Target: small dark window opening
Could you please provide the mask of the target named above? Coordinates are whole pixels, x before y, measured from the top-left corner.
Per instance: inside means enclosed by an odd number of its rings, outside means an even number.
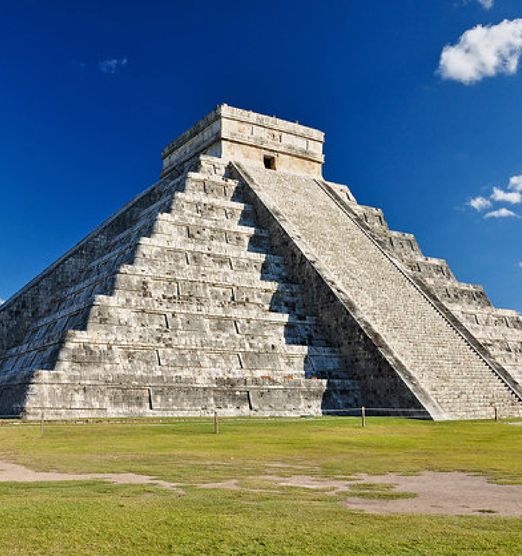
[[[263,158],[264,164],[264,168],[272,170],[276,170],[276,164],[275,157],[273,156],[269,156],[265,155]]]

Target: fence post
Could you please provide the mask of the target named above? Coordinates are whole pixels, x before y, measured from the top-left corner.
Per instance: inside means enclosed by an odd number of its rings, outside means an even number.
[[[218,413],[216,410],[214,413],[214,434],[219,434],[219,424]]]
[[[499,418],[498,408],[496,405],[494,408],[494,417],[496,422],[498,422]]]
[[[364,406],[362,406],[361,409],[361,422],[363,429],[366,425],[366,410]]]
[[[44,413],[42,410],[41,414],[40,427],[40,433],[42,437],[44,433]]]

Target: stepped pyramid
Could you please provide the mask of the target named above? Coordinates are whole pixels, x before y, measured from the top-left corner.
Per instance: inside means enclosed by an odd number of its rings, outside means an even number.
[[[493,308],[481,287],[458,282],[445,261],[423,256],[413,236],[389,230],[381,210],[359,205],[348,188],[322,179],[324,135],[321,131],[222,104],[164,149],[161,180],[138,196],[0,307],[0,414],[31,418],[65,418],[212,414],[216,410],[225,415],[302,415],[367,406],[386,414],[409,413],[436,419],[492,418],[497,410],[501,417],[522,416],[522,320],[517,312]]]

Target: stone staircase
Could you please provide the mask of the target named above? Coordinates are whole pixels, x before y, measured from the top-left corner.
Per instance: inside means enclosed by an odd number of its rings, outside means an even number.
[[[407,386],[427,394],[440,413],[437,418],[493,418],[495,406],[503,416],[522,416],[521,397],[434,304],[416,285],[395,259],[387,254],[348,211],[344,210],[319,182],[311,178],[256,168],[238,163],[238,170],[259,202],[275,214],[290,238],[312,259],[318,262],[322,269],[329,269],[329,282],[349,297],[369,328],[383,339],[386,350],[407,369],[413,378]]]
[[[496,361],[504,367],[518,384],[522,386],[522,318],[516,311],[496,308],[492,304],[483,288],[479,285],[463,283],[457,280],[445,260],[424,256],[421,251],[413,235],[389,230],[382,210],[357,204],[346,187],[330,184],[330,189],[344,201],[348,203],[351,209],[376,240],[408,269],[413,276],[422,281],[430,291],[435,296],[450,310],[461,323],[482,345]]]

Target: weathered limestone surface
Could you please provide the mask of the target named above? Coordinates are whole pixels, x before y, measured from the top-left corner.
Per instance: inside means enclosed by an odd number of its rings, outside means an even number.
[[[517,312],[494,309],[481,287],[459,283],[443,260],[424,257],[412,235],[390,231],[380,210],[359,205],[346,187],[321,180],[323,133],[301,125],[222,105],[164,149],[162,180],[129,203],[0,308],[0,415],[63,418],[144,415],[205,415],[216,411],[232,415],[296,415],[366,406],[382,408],[384,414],[410,410],[434,418],[491,418],[495,406],[504,416],[521,414],[522,322]]]

